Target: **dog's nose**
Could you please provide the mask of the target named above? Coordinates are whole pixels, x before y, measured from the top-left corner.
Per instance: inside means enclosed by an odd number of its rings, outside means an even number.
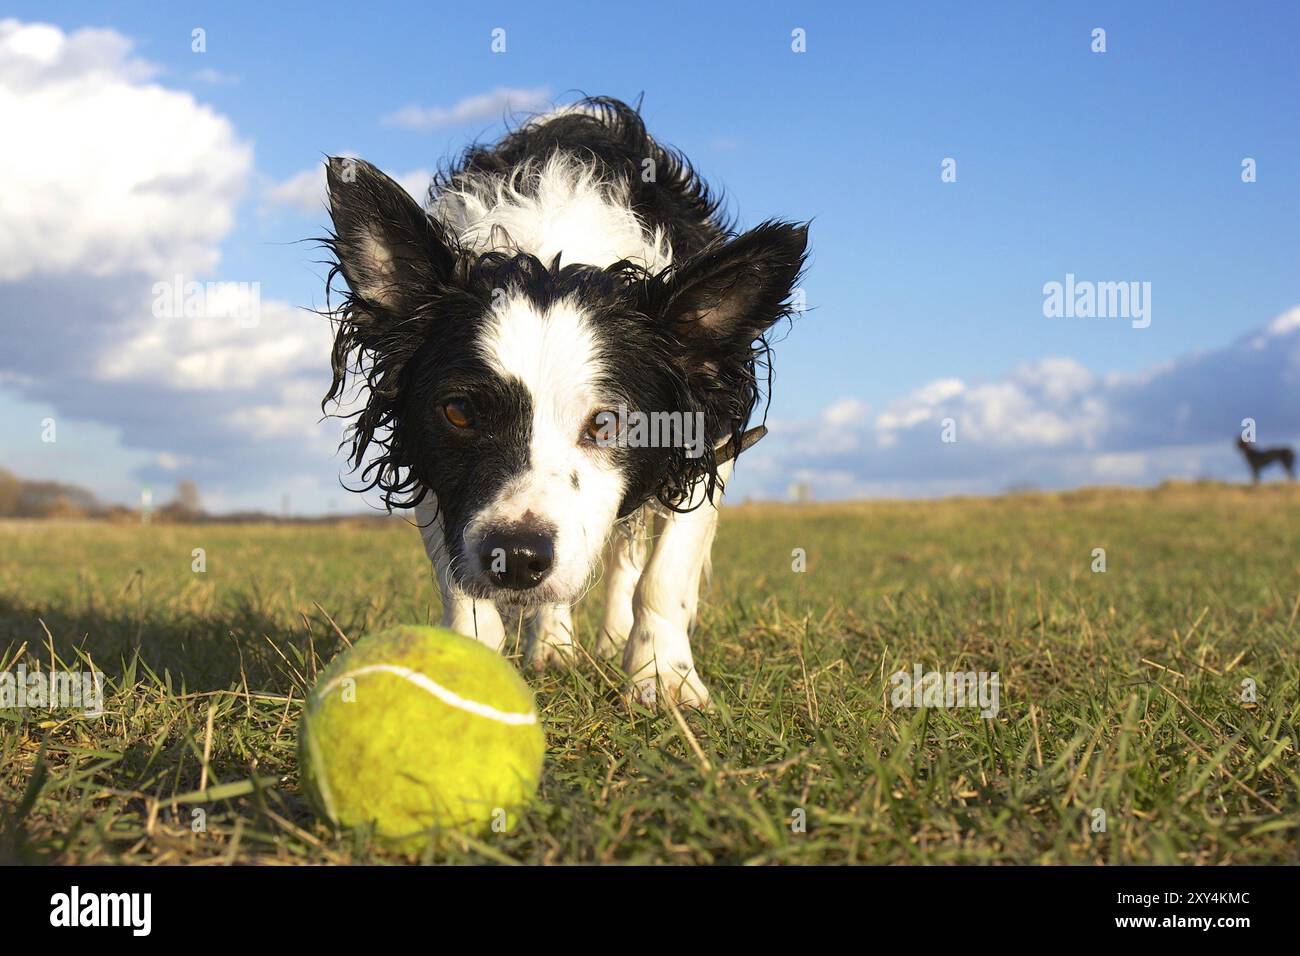
[[[553,535],[529,530],[503,530],[489,532],[483,540],[479,552],[483,567],[491,580],[498,586],[515,590],[523,590],[534,587],[546,577],[554,562]]]

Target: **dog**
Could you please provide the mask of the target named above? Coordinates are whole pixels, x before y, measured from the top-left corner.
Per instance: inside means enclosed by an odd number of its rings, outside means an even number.
[[[501,651],[507,638],[502,615],[520,611],[532,619],[527,661],[534,668],[569,665],[576,659],[570,608],[603,572],[608,599],[595,650],[626,672],[626,693],[644,703],[707,707],[710,696],[695,667],[689,641],[718,520],[717,506],[737,456],[765,431],[747,427],[761,396],[759,370],[770,380],[768,330],[797,311],[792,302],[807,257],[807,224],[773,219],[740,233],[720,214],[720,201],[683,155],[650,137],[638,110],[611,98],[591,98],[523,122],[492,146],[473,146],[433,179],[423,208],[391,179],[361,159],[330,158],[326,169],[332,233],[324,242],[333,255],[327,289],[334,326],[333,381],[322,407],[355,388],[358,403],[346,442],[366,490],[378,488],[388,508],[413,508],[443,602],[442,624]],[[637,428],[634,417],[678,427]]]
[[[1259,484],[1261,470],[1274,462],[1280,463],[1286,472],[1290,480],[1295,480],[1295,473],[1294,469],[1295,455],[1293,449],[1285,446],[1258,449],[1252,448],[1250,443],[1240,436],[1237,440],[1237,445],[1245,457],[1251,469],[1253,484]]]

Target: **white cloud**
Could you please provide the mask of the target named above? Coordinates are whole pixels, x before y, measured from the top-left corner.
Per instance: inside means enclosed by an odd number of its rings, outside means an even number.
[[[272,204],[292,207],[304,212],[315,213],[323,210],[326,196],[325,167],[323,163],[309,169],[304,170],[270,186],[264,193],[264,198]]]
[[[1300,305],[1276,318],[1267,328],[1267,335],[1272,336],[1280,336],[1300,328]]]
[[[499,87],[489,92],[467,97],[448,107],[424,107],[408,105],[384,117],[382,124],[417,130],[430,130],[483,121],[498,121],[515,112],[530,112],[544,109],[549,105],[551,97],[549,89],[543,87],[522,89],[518,88]]]
[[[316,454],[316,460],[323,463],[329,461],[336,447],[338,429],[322,429],[319,424],[322,389],[317,382],[309,380],[288,381],[280,388],[262,395],[262,401],[233,408],[227,422],[242,433],[259,441],[296,441],[307,435],[313,436],[312,446]]]
[[[870,407],[854,398],[846,398],[833,403],[824,410],[822,416],[827,424],[834,427],[843,427],[859,422],[867,415]]]
[[[275,300],[256,305],[256,325],[231,317],[234,306],[226,304],[211,317],[154,316],[142,309],[124,330],[119,346],[98,356],[97,377],[110,382],[144,381],[181,391],[220,389],[236,391],[262,388],[267,383],[319,370],[330,349],[331,338],[328,323],[320,316]]]
[[[1048,358],[1021,366],[995,381],[969,382],[954,378],[937,379],[890,403],[873,418],[851,399],[838,400],[809,422],[777,421],[770,436],[738,470],[738,492],[780,498],[791,479],[810,482],[816,497],[988,493],[1016,486],[1060,487],[1099,482],[1152,482],[1171,477],[1241,478],[1242,467],[1234,443],[1244,417],[1256,419],[1262,445],[1300,440],[1300,307],[1226,347],[1197,352],[1137,373],[1096,375],[1070,358]],[[943,442],[945,419],[954,422],[956,442]]]
[[[192,74],[193,79],[199,82],[214,85],[235,85],[239,83],[239,77],[213,68],[203,68]]]
[[[882,414],[878,420],[881,430],[886,432],[898,429],[905,429],[927,419],[932,413],[935,405],[960,394],[966,389],[964,383],[956,379],[943,379],[927,384],[911,395],[891,404]]]
[[[0,152],[0,222],[0,280],[14,280],[36,273],[73,273],[106,276],[132,271],[207,270],[217,265],[219,240],[233,227],[235,205],[252,164],[252,148],[238,139],[230,123],[185,92],[166,89],[151,81],[157,70],[131,56],[131,42],[113,31],[86,29],[67,34],[53,26],[8,20],[0,21],[0,124],[9,145]]]
[[[1150,456],[1142,452],[1099,454],[1091,461],[1091,474],[1102,480],[1116,482],[1140,480],[1146,475],[1150,462]]]
[[[252,284],[228,283],[215,271],[222,243],[234,230],[236,204],[252,173],[252,151],[225,117],[159,82],[156,68],[132,57],[130,40],[110,30],[62,31],[55,27],[0,20],[0,124],[10,148],[0,151],[0,311],[5,325],[5,348],[0,351],[0,381],[9,405],[52,410],[59,420],[108,424],[134,482],[170,483],[181,476],[198,479],[206,501],[249,501],[249,488],[327,487],[337,475],[338,422],[320,420],[319,400],[329,381],[330,326],[324,318],[254,292]],[[155,283],[176,281],[204,283],[201,314],[189,317],[155,309]],[[123,480],[101,475],[95,485],[121,498]],[[256,301],[256,313],[240,310]],[[60,448],[79,444],[71,437]]]

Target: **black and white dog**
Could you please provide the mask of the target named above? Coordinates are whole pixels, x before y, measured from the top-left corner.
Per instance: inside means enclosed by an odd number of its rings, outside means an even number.
[[[414,507],[441,592],[444,624],[500,650],[507,635],[498,609],[528,609],[533,620],[529,659],[535,667],[569,663],[574,653],[570,607],[597,576],[604,548],[608,601],[596,651],[623,664],[633,694],[650,705],[662,695],[684,705],[706,707],[709,696],[694,667],[689,638],[717,521],[716,503],[736,456],[761,430],[745,431],[760,395],[756,370],[767,368],[766,330],[792,310],[789,300],[804,264],[806,228],[772,220],[739,235],[719,215],[719,204],[685,158],[650,138],[637,111],[618,101],[598,97],[529,120],[492,147],[472,147],[430,186],[426,211],[377,168],[354,159],[330,159],[327,172],[334,235],[328,242],[347,287],[337,308],[330,402],[358,383],[361,402],[350,431],[351,461],[391,507]],[[683,428],[633,428],[636,415]],[[690,423],[702,426],[706,441],[689,442]]]

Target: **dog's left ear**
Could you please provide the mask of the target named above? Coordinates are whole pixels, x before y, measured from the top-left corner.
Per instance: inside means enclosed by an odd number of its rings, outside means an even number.
[[[661,315],[687,349],[687,365],[697,369],[714,370],[719,360],[738,353],[748,354],[748,346],[788,310],[787,300],[803,267],[807,244],[807,226],[770,221],[732,239],[717,242],[677,267],[667,277],[667,300]]]
[[[333,157],[327,163],[327,181],[330,211],[336,233],[332,243],[341,271],[358,302],[354,318],[358,322],[380,327],[402,317],[418,298],[447,277],[454,267],[454,256],[438,224],[431,219],[399,184],[370,164],[360,159]]]

